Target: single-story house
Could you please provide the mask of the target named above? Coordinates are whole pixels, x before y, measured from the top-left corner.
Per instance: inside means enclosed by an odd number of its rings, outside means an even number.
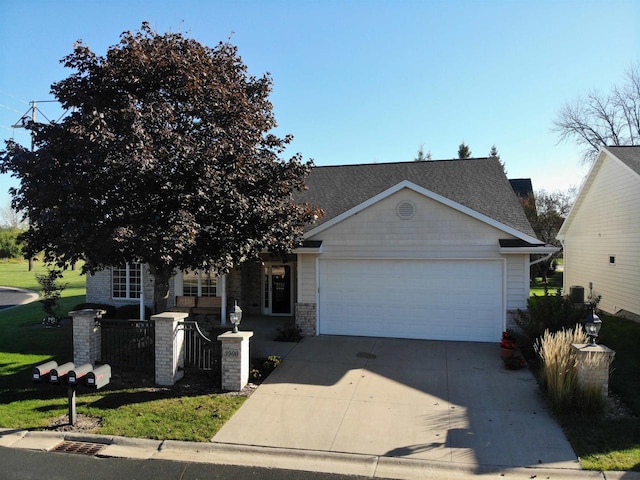
[[[309,202],[324,209],[327,214],[306,230],[303,245],[285,257],[263,256],[261,263],[247,262],[223,277],[186,272],[176,275],[171,286],[173,295],[222,296],[222,316],[226,316],[227,305],[236,300],[246,315],[293,316],[305,335],[325,334],[496,342],[506,327],[511,312],[528,307],[530,255],[554,253],[557,249],[537,239],[498,160],[494,158],[314,167],[307,179],[308,190],[299,193],[297,201]],[[139,296],[139,266],[127,266],[97,273],[87,279],[87,302],[119,303],[135,301]],[[152,298],[151,285],[146,285],[146,298]]]
[[[564,290],[568,292],[572,285],[585,288],[585,300],[602,295],[598,308],[609,313],[624,315],[629,313],[640,317],[640,146],[602,147],[582,186],[573,206],[556,237],[563,243],[564,261]]]

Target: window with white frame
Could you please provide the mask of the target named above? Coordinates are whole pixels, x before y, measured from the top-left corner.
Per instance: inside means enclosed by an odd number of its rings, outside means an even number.
[[[135,299],[140,298],[141,286],[141,265],[136,263],[134,264],[128,264],[122,267],[112,267],[112,298]]]
[[[183,284],[183,296],[216,296],[217,292],[217,281],[218,279],[216,275],[205,271],[185,271],[182,278]]]

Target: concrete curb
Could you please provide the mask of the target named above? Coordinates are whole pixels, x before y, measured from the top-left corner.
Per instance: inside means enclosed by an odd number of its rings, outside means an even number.
[[[217,443],[203,443],[167,440],[163,441],[91,434],[0,429],[0,446],[43,451],[49,451],[63,441],[102,443],[107,445],[97,456],[107,457],[174,461],[231,465],[319,472],[346,475],[357,475],[373,479],[424,480],[462,480],[479,477],[518,480],[537,478],[548,480],[640,480],[640,472],[600,472],[574,469],[496,466],[441,462],[382,456],[253,446]]]

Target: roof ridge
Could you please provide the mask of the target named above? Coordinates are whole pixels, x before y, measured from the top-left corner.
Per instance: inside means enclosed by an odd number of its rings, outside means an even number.
[[[495,157],[473,157],[475,158],[461,159],[442,159],[419,161],[411,160],[413,161],[383,162],[362,163],[348,164],[326,165],[314,165],[314,168],[326,168],[349,167],[385,165],[401,165],[405,164],[409,165],[416,164],[428,164],[450,162],[463,162],[474,161],[489,160]]]

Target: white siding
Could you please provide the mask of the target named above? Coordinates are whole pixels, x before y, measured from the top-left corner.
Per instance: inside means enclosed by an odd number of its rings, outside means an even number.
[[[314,236],[311,240],[323,240],[324,256],[339,257],[412,258],[502,258],[498,251],[498,240],[509,236],[495,228],[408,189],[403,189],[340,223]],[[411,220],[403,220],[396,215],[396,206],[407,199],[416,205],[416,214]]]
[[[528,270],[529,264],[527,256],[519,255],[508,255],[507,258],[507,310],[527,309],[527,300],[529,296],[529,272]]]
[[[588,295],[589,281],[593,283],[593,296],[603,295],[599,307],[608,313],[615,313],[620,310],[626,310],[640,315],[640,209],[640,177],[633,173],[618,161],[607,156],[603,160],[598,168],[594,168],[581,196],[581,203],[574,207],[564,237],[564,278],[565,292],[573,285],[583,286]],[[608,263],[611,255],[615,255],[615,266]]]
[[[315,264],[317,256],[316,254],[300,254],[298,257],[298,294],[297,303],[316,303],[316,269]]]

